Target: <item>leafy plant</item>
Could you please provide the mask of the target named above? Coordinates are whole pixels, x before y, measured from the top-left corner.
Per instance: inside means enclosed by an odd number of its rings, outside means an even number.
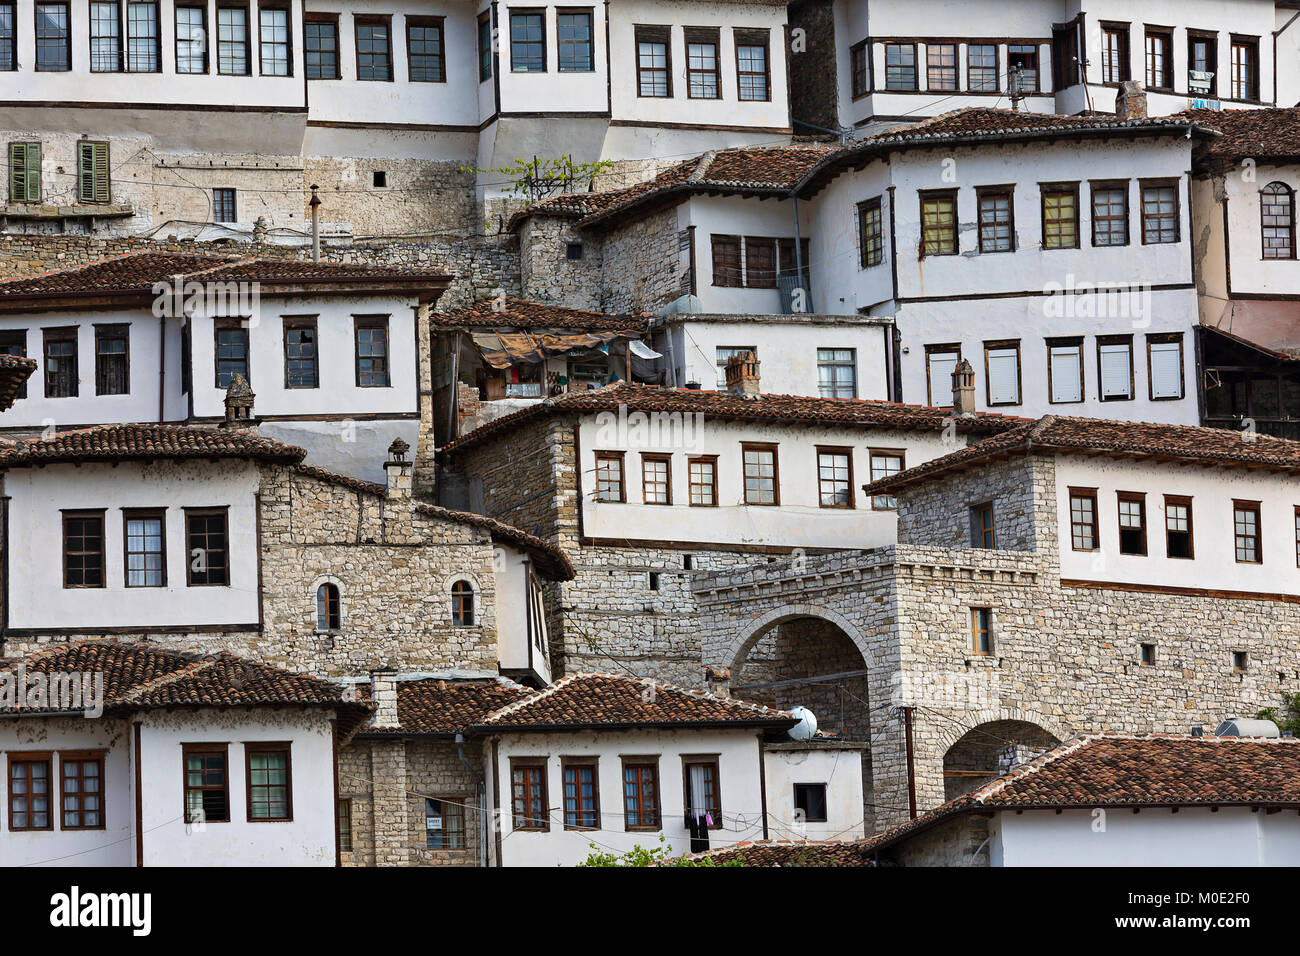
[[[586,859],[577,866],[582,867],[648,867],[658,865],[677,867],[741,867],[746,864],[739,858],[722,863],[717,863],[712,859],[707,857],[696,860],[673,857],[673,849],[662,832],[659,836],[659,845],[646,848],[637,844],[632,849],[620,854],[593,843],[589,844],[591,851]]]
[[[524,200],[529,205],[554,194],[572,192],[576,189],[589,190],[600,173],[613,168],[613,162],[608,160],[575,163],[568,154],[555,158],[540,158],[535,156],[531,161],[516,159],[514,165],[487,169],[461,166],[461,171],[482,175],[494,174],[506,177],[509,182],[508,194],[511,198]]]
[[[1291,694],[1282,693],[1283,703],[1281,707],[1270,707],[1260,710],[1256,715],[1258,719],[1270,720],[1277,724],[1281,732],[1289,732],[1296,736],[1300,737],[1300,692]]]

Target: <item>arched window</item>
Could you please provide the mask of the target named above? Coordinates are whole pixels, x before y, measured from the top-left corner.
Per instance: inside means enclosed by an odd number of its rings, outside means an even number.
[[[341,630],[341,613],[339,589],[335,584],[326,582],[320,585],[317,591],[317,630]]]
[[[467,581],[461,580],[454,583],[451,590],[452,606],[452,623],[456,626],[471,626],[475,623],[474,610],[474,593],[472,585]]]
[[[1295,204],[1293,191],[1282,182],[1273,182],[1264,187],[1261,192],[1262,249],[1264,259],[1295,259]]]

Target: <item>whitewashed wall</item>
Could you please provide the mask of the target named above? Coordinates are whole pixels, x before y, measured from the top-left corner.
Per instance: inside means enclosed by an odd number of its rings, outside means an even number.
[[[506,670],[531,670],[548,683],[551,675],[548,648],[545,641],[545,620],[537,617],[537,608],[535,602],[532,613],[533,635],[530,635],[530,582],[531,564],[527,556],[513,549],[497,545],[494,558],[498,651],[500,667]],[[535,636],[539,628],[542,635],[542,646],[538,648]]]
[[[1253,179],[1246,178],[1246,169],[1231,171],[1222,179],[1227,214],[1228,258],[1230,265],[1232,291],[1234,295],[1245,294],[1286,297],[1300,294],[1300,267],[1295,259],[1262,259],[1261,189],[1274,182],[1279,182],[1291,188],[1293,208],[1295,203],[1295,191],[1300,189],[1300,166],[1288,166],[1259,166],[1252,171]],[[1208,256],[1204,263],[1206,268],[1222,274],[1224,262]],[[1211,229],[1222,230],[1222,218],[1209,217],[1206,223]],[[1213,191],[1210,182],[1198,181],[1197,190]]]
[[[851,840],[866,836],[863,814],[862,756],[860,752],[818,748],[815,742],[800,749],[765,750],[764,756],[767,803],[773,839]],[[795,816],[794,787],[798,783],[826,784],[827,818],[825,822],[800,822]]]
[[[791,202],[776,199],[756,200],[733,196],[694,196],[678,208],[679,229],[695,227],[696,292],[705,313],[782,313],[781,297],[778,289],[740,288],[714,285],[712,235],[785,239],[793,241],[795,233]],[[805,210],[801,215],[800,236],[807,237],[809,228],[808,216]],[[818,280],[814,271],[811,278],[814,285]]]

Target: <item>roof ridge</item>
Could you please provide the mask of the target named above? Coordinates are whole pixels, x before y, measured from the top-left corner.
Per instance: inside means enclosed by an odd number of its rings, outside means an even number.
[[[718,153],[717,149],[709,149],[699,157],[696,167],[687,178],[687,183],[697,183],[704,179],[709,169],[712,165]]]

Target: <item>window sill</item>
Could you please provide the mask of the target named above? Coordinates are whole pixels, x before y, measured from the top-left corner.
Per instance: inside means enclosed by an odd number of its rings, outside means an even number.
[[[979,668],[1000,669],[1001,665],[1001,658],[992,654],[976,654],[969,651],[964,663],[967,668]]]

